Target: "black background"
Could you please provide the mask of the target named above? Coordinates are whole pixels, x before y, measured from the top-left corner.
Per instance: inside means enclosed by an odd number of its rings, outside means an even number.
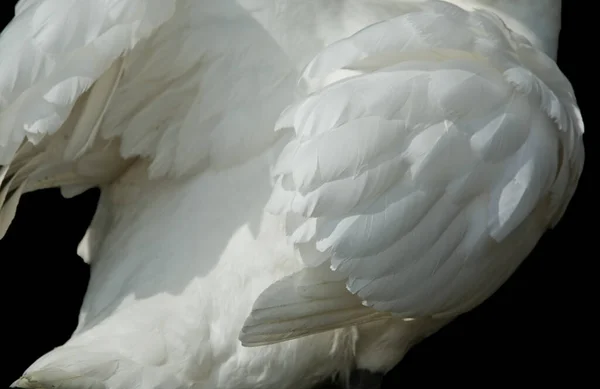
[[[405,358],[385,379],[385,388],[397,388],[408,384],[433,385],[438,384],[486,387],[500,383],[545,385],[567,383],[566,387],[598,386],[587,380],[583,386],[584,376],[593,371],[597,355],[592,343],[593,327],[596,306],[593,279],[598,252],[592,245],[598,226],[593,191],[597,117],[593,111],[593,88],[598,85],[600,69],[596,61],[599,33],[592,34],[594,10],[588,7],[596,2],[567,1],[563,6],[563,19],[558,64],[573,84],[586,124],[586,165],[576,194],[559,226],[546,234],[535,250],[505,285],[486,302],[413,348]],[[7,387],[38,357],[66,341],[75,327],[79,308],[87,285],[89,270],[76,254],[76,248],[94,212],[98,191],[93,189],[74,199],[64,200],[57,190],[47,190],[24,195],[15,220],[4,240],[0,241],[1,337],[0,387]],[[0,2],[3,28],[12,17],[15,0]]]

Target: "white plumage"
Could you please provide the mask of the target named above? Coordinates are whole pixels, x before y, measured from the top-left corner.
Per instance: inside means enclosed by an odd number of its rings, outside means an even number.
[[[509,1],[435,1],[315,0],[22,0],[0,40],[0,234],[7,230],[22,193],[58,185],[67,197],[99,185],[103,194],[96,214],[79,250],[92,267],[92,275],[77,329],[69,341],[35,362],[17,383],[21,387],[90,388],[303,388],[338,374],[344,379],[353,368],[386,373],[415,342],[486,299],[511,275],[544,233],[560,219],[573,194],[583,166],[583,124],[571,86],[554,62],[561,1],[544,0],[542,18],[538,3],[517,8]]]

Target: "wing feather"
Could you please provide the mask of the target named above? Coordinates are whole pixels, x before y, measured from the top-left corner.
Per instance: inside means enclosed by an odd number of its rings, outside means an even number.
[[[470,309],[492,294],[520,264],[547,228],[557,221],[573,193],[583,165],[583,125],[571,86],[552,60],[534,49],[526,40],[507,30],[499,19],[485,12],[468,12],[448,4],[432,3],[425,10],[412,12],[369,27],[324,49],[306,68],[301,84],[306,97],[284,111],[278,123],[279,131],[292,130],[295,135],[282,152],[273,171],[275,183],[268,210],[285,216],[290,239],[308,268],[336,275],[357,300],[374,311],[406,318],[451,317]],[[284,300],[293,301],[300,292],[295,282],[282,280],[278,285],[278,303],[267,311],[263,310],[276,296],[267,289],[253,310],[241,337],[244,344],[253,345],[252,333],[260,335],[260,344],[284,340],[301,329],[296,327],[303,308],[290,312]],[[309,322],[301,321],[303,335],[321,331],[323,322],[328,329],[353,323],[350,317],[339,321],[324,308]],[[277,328],[261,325],[276,320]]]
[[[21,193],[54,186],[69,186],[71,195],[107,182],[129,164],[115,151],[119,143],[98,138],[100,126],[123,74],[123,56],[173,16],[175,9],[175,0],[45,0],[41,1],[21,1],[16,7],[16,16],[0,35],[0,165],[4,166],[0,185],[0,237],[4,235],[14,215]]]

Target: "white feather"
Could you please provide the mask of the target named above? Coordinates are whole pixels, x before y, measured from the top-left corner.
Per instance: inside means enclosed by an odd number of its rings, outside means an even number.
[[[539,222],[539,213],[554,212],[546,200],[568,202],[572,193],[566,190],[565,176],[578,177],[581,170],[563,170],[581,157],[569,149],[569,142],[581,143],[582,124],[570,87],[556,66],[522,39],[508,43],[511,35],[504,32],[500,20],[484,12],[469,13],[440,2],[427,11],[406,14],[369,27],[324,49],[306,68],[303,78],[311,94],[286,111],[280,125],[294,128],[296,136],[283,150],[273,171],[276,185],[268,208],[279,214],[297,214],[307,222],[297,221],[292,237],[306,266],[330,265],[332,270],[347,277],[347,289],[375,310],[406,318],[450,316],[469,310],[496,289],[525,257],[549,225]],[[279,320],[290,317],[287,329],[292,333],[300,330],[280,300]],[[262,331],[261,342],[267,342],[269,327],[261,327],[254,313],[249,318],[253,331]],[[308,324],[318,333],[320,324],[335,319],[322,312],[322,322],[302,323],[304,333]],[[332,83],[330,74],[352,68],[355,72]],[[273,331],[272,341],[281,341],[285,326]],[[243,332],[240,338],[247,343],[252,342]],[[261,301],[271,295],[267,289]],[[505,270],[498,272],[499,260]],[[557,150],[564,149],[561,161]]]
[[[470,0],[437,1],[107,0],[20,0],[14,19],[0,37],[0,236],[7,230],[23,192],[57,186],[69,197],[97,185],[102,189],[99,207],[78,251],[93,268],[78,327],[69,341],[37,360],[18,383],[21,387],[158,388],[307,388],[331,376],[346,377],[354,366],[384,373],[397,363],[413,343],[485,300],[511,275],[547,228],[557,224],[572,196],[583,167],[583,124],[571,86],[551,57],[558,30],[552,0],[519,3],[495,1],[484,10],[474,10]]]

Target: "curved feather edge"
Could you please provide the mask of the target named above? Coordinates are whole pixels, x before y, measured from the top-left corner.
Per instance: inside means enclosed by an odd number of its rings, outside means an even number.
[[[362,324],[391,317],[388,313],[380,312],[363,305],[360,299],[347,291],[344,280],[340,281],[338,276],[325,267],[318,268],[308,268],[283,278],[267,288],[256,301],[249,316],[246,320],[240,333],[239,338],[243,346],[251,347],[277,343],[339,328]]]
[[[123,72],[122,65],[122,59],[118,59],[96,82],[85,95],[85,103],[76,118],[70,118],[76,122],[70,131],[70,138],[67,143],[63,158],[66,162],[59,162],[53,161],[49,158],[43,158],[45,150],[40,150],[39,158],[29,158],[25,166],[15,172],[7,183],[0,179],[0,239],[4,236],[16,214],[17,207],[22,194],[27,192],[54,187],[79,185],[78,191],[102,183],[80,175],[73,168],[73,163],[89,150],[96,138],[100,124]],[[2,167],[2,176],[6,175],[10,165]],[[41,178],[35,178],[43,173]]]
[[[84,0],[71,7],[64,3],[52,5],[54,1],[36,2],[22,0],[16,7],[16,16],[3,32],[0,42],[0,51],[8,60],[2,66],[3,73],[0,85],[0,161],[0,239],[4,236],[15,214],[20,196],[24,193],[40,189],[65,186],[63,192],[72,195],[113,180],[131,163],[118,154],[118,140],[106,141],[98,136],[101,123],[123,74],[123,55],[172,17],[175,11],[175,1],[135,0],[122,4],[112,3],[108,9],[100,0]],[[100,7],[94,21],[87,21],[87,12],[78,11]],[[70,20],[70,28],[59,29],[63,19]],[[52,61],[47,60],[50,53],[54,56]],[[94,164],[102,166],[99,170]]]
[[[287,216],[289,237],[307,266],[330,266],[340,278],[334,283],[356,294],[337,303],[333,293],[323,301],[301,296],[296,280],[311,273],[307,269],[274,283],[260,295],[239,336],[244,345],[267,344],[371,320],[369,312],[406,317],[454,316],[469,310],[486,298],[516,269],[544,231],[557,223],[573,195],[583,167],[583,122],[570,84],[552,60],[534,50],[526,40],[509,32],[497,17],[478,11],[469,13],[453,5],[434,4],[424,15],[408,14],[373,25],[324,49],[305,69],[299,85],[307,97],[283,111],[275,129],[291,128],[296,136],[284,150],[273,170],[275,188],[267,207],[273,213]],[[323,143],[323,134],[335,134],[343,145],[346,126],[370,115],[406,121],[406,147],[397,152],[403,163],[378,170],[381,161],[360,149],[355,156],[346,145],[334,156],[318,151],[334,149]],[[402,214],[418,208],[400,206],[407,195],[401,185],[424,191],[439,202],[424,213],[408,233],[402,222],[408,218],[392,214],[393,206]],[[453,69],[474,74],[479,82],[450,84]],[[437,89],[430,87],[431,74],[438,69],[447,71]],[[452,37],[432,31],[444,23],[454,25]],[[508,95],[498,94],[499,106],[492,97],[498,87],[511,89]],[[478,150],[477,160],[456,161],[460,157]],[[380,246],[381,236],[397,233],[396,239],[387,239],[388,248]],[[358,303],[369,306],[373,311],[358,310]],[[484,95],[469,87],[487,87]],[[510,126],[524,125],[523,135]],[[348,317],[336,312],[347,307]],[[460,114],[467,118],[461,122],[455,118]],[[450,145],[459,152],[448,153]],[[516,99],[511,109],[509,97]],[[489,124],[487,134],[480,130]],[[487,86],[481,80],[490,77]]]

